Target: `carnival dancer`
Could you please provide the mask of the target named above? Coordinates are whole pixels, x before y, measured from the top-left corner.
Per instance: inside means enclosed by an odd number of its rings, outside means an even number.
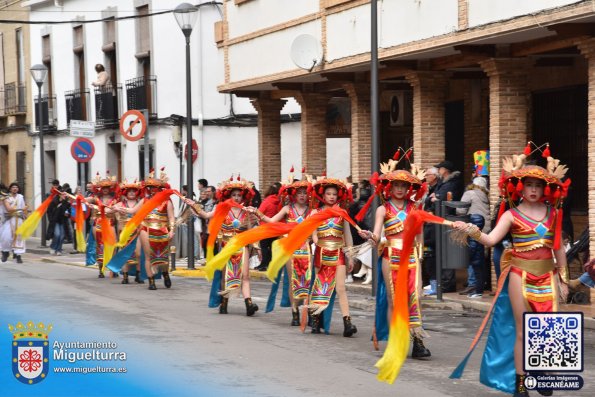
[[[92,232],[95,243],[96,262],[99,272],[98,278],[104,278],[104,259],[106,244],[103,243],[106,236],[115,236],[116,213],[110,208],[118,202],[117,193],[118,183],[115,177],[109,175],[109,171],[106,171],[106,175],[103,179],[98,172],[93,182],[94,196],[84,199],[88,204],[92,204],[92,211],[91,215],[92,221]],[[106,231],[102,230],[107,226],[112,230]],[[89,244],[87,249],[92,249],[93,244]],[[72,199],[76,199],[74,196],[68,195]],[[112,256],[110,251],[107,256]],[[101,222],[106,218],[107,222]],[[108,247],[111,251],[114,247]],[[116,277],[119,275],[115,274],[112,276]]]
[[[312,240],[316,247],[314,254],[315,277],[309,299],[309,308],[312,319],[312,333],[319,334],[322,326],[328,334],[333,309],[326,310],[331,303],[335,288],[339,299],[340,308],[343,318],[344,328],[343,337],[350,337],[357,332],[356,326],[352,324],[349,309],[349,305],[345,285],[346,274],[353,270],[353,262],[350,257],[346,267],[346,259],[342,249],[346,247],[351,247],[353,243],[350,228],[347,221],[340,217],[332,217],[323,222],[312,234]],[[317,178],[313,185],[313,196],[318,202],[319,208],[312,211],[311,215],[336,205],[348,205],[352,200],[351,185],[343,180],[323,176]]]
[[[23,263],[21,255],[26,252],[26,247],[25,242],[21,235],[16,234],[16,230],[23,222],[29,209],[25,203],[23,195],[19,193],[20,189],[18,183],[14,182],[9,185],[9,193],[2,201],[4,208],[4,221],[0,233],[0,242],[2,253],[2,262],[6,262],[12,250],[17,263]]]
[[[376,307],[375,333],[374,340],[386,340],[388,336],[388,324],[392,316],[393,304],[397,278],[399,271],[399,260],[403,246],[403,238],[404,226],[407,216],[413,208],[419,207],[421,201],[415,202],[422,198],[425,188],[422,184],[425,173],[414,164],[410,163],[411,172],[403,169],[396,169],[401,149],[400,147],[394,158],[380,165],[381,175],[378,179],[376,191],[384,203],[376,212],[373,232],[367,231],[360,232],[361,237],[371,239],[376,243],[380,241],[383,233],[386,238],[386,245],[382,252],[381,265],[382,272],[379,276],[379,290]],[[407,281],[409,324],[409,329],[413,344],[411,356],[417,359],[427,358],[431,356],[430,352],[424,345],[422,340],[423,336],[421,306],[419,301],[421,276],[420,261],[421,248],[423,237],[418,234],[416,248],[408,258],[408,274]],[[411,149],[403,152],[401,159],[408,159]]]
[[[457,378],[461,376],[467,361],[478,341],[491,313],[493,317],[480,372],[480,381],[485,385],[510,393],[518,397],[529,396],[524,384],[525,375],[523,367],[523,315],[524,311],[541,312],[557,311],[559,294],[563,301],[567,294],[567,272],[565,251],[561,242],[562,206],[571,180],[561,181],[568,169],[550,155],[549,145],[543,145],[532,150],[533,143],[529,142],[523,154],[503,160],[503,176],[499,183],[501,194],[511,207],[507,212],[501,207],[499,220],[492,232],[484,235],[476,225],[456,221],[454,227],[485,246],[491,247],[503,239],[508,232],[512,234],[513,248],[504,252],[502,259],[502,270],[494,302],[474,340],[467,355],[450,377]],[[525,164],[525,160],[535,151],[542,152],[543,157],[547,159],[547,168]],[[551,391],[537,390],[541,395],[552,395]],[[519,198],[520,204],[514,205]]]
[[[283,182],[279,194],[283,202],[288,199],[288,204],[282,207],[280,211],[273,217],[268,217],[258,210],[253,209],[257,216],[260,220],[268,223],[277,222],[284,220],[288,223],[300,223],[307,218],[310,212],[310,202],[312,187],[312,180],[311,176],[305,174],[305,169],[302,169],[303,180],[294,181],[293,174],[294,170],[292,166],[287,180]],[[291,326],[299,326],[300,322],[298,306],[308,298],[311,282],[311,255],[310,242],[306,241],[299,249],[294,252],[291,260],[286,263],[286,272],[291,275],[289,299],[292,310]],[[278,284],[274,284],[271,291],[275,291]]]
[[[118,226],[119,231],[123,230],[125,225],[145,202],[141,197],[142,183],[135,181],[131,183],[125,181],[120,184],[120,195],[121,199],[113,206],[113,210],[117,212]],[[141,271],[139,257],[140,259],[141,244],[136,244],[133,254],[128,259],[122,268],[122,273],[123,277],[122,284],[129,284],[129,269],[132,267],[135,271],[135,282],[140,284],[144,283],[140,275]],[[128,240],[128,244],[132,243],[138,237],[140,229],[137,229]]]
[[[172,284],[169,274],[169,244],[175,233],[175,222],[173,206],[171,201],[168,197],[155,208],[146,216],[141,224],[139,235],[139,239],[144,255],[144,264],[149,282],[148,290],[156,290],[155,279],[157,273],[161,271],[164,281],[165,288],[171,288]],[[163,168],[161,168],[159,178],[156,179],[154,169],[150,172],[147,178],[144,182],[146,200],[148,201],[157,194],[165,189],[169,189],[168,178]]]
[[[223,217],[220,230],[209,230],[210,234],[216,233],[221,250],[235,235],[252,228],[251,214],[242,207],[249,205],[254,195],[252,183],[241,178],[232,176],[229,180],[224,181],[219,184],[217,190],[217,198],[219,202],[211,212],[206,212],[199,208],[194,201],[187,199],[187,202],[199,216],[205,219],[211,219],[210,226],[220,222],[215,222],[216,217]],[[215,290],[221,289],[216,293],[220,296],[219,314],[227,314],[229,298],[241,290],[245,303],[247,316],[253,316],[258,310],[258,306],[252,302],[251,296],[248,251],[248,247],[243,247],[232,256],[227,263],[222,278],[221,271],[216,271],[212,287],[212,296]],[[218,208],[226,208],[225,201],[231,199],[235,204],[229,210],[222,213]],[[207,261],[211,258],[207,254]],[[217,282],[221,278],[220,286]],[[217,303],[211,302],[211,306]]]

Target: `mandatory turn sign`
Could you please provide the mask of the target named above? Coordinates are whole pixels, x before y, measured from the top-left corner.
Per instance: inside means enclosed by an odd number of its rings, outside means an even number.
[[[123,114],[120,120],[120,131],[122,135],[126,140],[133,141],[137,141],[141,139],[144,135],[146,131],[147,125],[146,119],[142,113],[137,110],[129,110]]]

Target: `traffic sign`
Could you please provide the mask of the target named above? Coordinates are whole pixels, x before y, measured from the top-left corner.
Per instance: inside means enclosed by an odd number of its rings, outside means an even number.
[[[82,163],[89,162],[93,157],[95,152],[95,148],[93,142],[86,138],[78,138],[71,144],[71,155],[77,162]]]
[[[95,122],[91,121],[71,120],[70,123],[70,135],[74,137],[82,137],[91,138],[95,136]]]
[[[194,139],[192,139],[192,163],[193,163],[197,160],[198,156],[199,149],[197,141]],[[185,146],[184,155],[184,159],[188,158],[187,157],[187,143]]]
[[[124,138],[130,141],[137,141],[141,139],[144,135],[146,131],[147,125],[146,120],[144,116],[140,111],[136,110],[129,110],[124,113],[120,119],[120,132]]]

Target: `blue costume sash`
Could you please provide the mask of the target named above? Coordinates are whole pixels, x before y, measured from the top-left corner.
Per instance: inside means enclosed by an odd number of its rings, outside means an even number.
[[[90,266],[96,264],[96,242],[94,237],[94,233],[90,232],[89,232],[87,236],[86,255],[86,266]]]
[[[281,301],[281,307],[290,307],[291,305],[289,297],[289,277],[286,266],[278,274],[275,283],[272,284],[270,293],[268,298],[265,312],[267,313],[274,310],[276,298],[279,286],[279,282],[281,281],[281,275],[283,272],[283,285]]]

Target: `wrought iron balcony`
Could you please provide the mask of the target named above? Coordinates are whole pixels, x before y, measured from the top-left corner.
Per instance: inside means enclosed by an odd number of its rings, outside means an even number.
[[[121,83],[114,87],[111,83],[106,84],[106,85],[94,88],[96,122],[96,126],[104,126],[118,123],[120,115],[123,113],[121,109],[122,102],[121,98],[122,88]]]
[[[81,120],[85,121],[88,120],[89,110],[89,90],[85,89],[74,89],[76,90],[66,91],[65,94],[67,122],[69,126],[71,120]]]
[[[56,96],[42,95],[41,100],[42,113],[42,117],[39,116],[39,96],[35,96],[34,99],[35,125],[36,131],[39,131],[39,121],[42,120],[43,122],[43,127],[45,132],[50,131],[55,131],[57,126],[56,119],[57,119],[56,104]]]
[[[147,109],[150,118],[157,118],[157,81],[156,76],[146,76],[130,79],[125,82],[126,87],[127,103],[128,110],[133,110],[131,109],[140,110]]]
[[[9,83],[0,88],[0,116],[22,114],[26,114],[26,87],[24,83],[14,83]]]

